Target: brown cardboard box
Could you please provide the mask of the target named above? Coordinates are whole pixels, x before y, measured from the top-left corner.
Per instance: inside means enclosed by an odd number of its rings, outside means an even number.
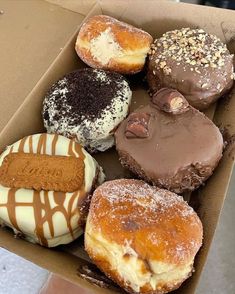
[[[133,6],[133,1],[113,1],[103,0],[95,5],[89,15],[106,14],[116,17],[132,24],[143,28],[156,37],[168,30],[185,26],[200,27],[218,36],[229,45],[230,49],[234,51],[234,38],[235,30],[234,23],[235,12],[231,11],[185,4],[178,4],[165,1],[143,1],[135,0]],[[204,229],[204,245],[197,256],[195,265],[196,271],[193,275],[177,292],[190,294],[194,293],[207,256],[226,194],[234,161],[235,150],[231,144],[226,150],[222,159],[214,174],[207,182],[205,186],[188,197],[189,203],[195,208],[203,223]],[[66,73],[84,65],[77,56],[74,50],[76,33],[70,40],[50,67],[0,134],[0,149],[3,150],[5,146],[26,135],[44,131],[41,116],[41,106],[44,95],[52,83]],[[69,245],[54,249],[48,249],[13,238],[13,233],[2,229],[0,233],[0,246],[1,246],[42,266],[85,288],[90,289],[95,293],[112,293],[119,290],[111,285],[111,289],[102,289],[80,278],[76,272],[84,265],[89,265],[89,260],[83,249],[81,238]],[[235,92],[233,89],[230,99],[222,100],[216,105],[212,106],[206,113],[221,127],[225,127],[231,135],[235,133]],[[108,178],[113,178],[130,175],[122,170],[114,150],[96,156],[98,160],[104,167]],[[133,92],[134,102],[131,107],[136,107],[149,99],[146,93],[140,86],[135,86]],[[98,275],[96,281],[100,279]]]
[[[5,126],[11,117],[21,104],[61,50],[84,18],[87,12],[81,9],[81,13],[76,13],[46,2],[41,0],[35,1],[19,0],[0,0],[0,7],[1,12],[0,17],[0,33],[1,39],[0,44],[0,70],[1,74],[0,97],[1,104],[0,119],[0,131]],[[87,9],[91,6],[87,4]]]

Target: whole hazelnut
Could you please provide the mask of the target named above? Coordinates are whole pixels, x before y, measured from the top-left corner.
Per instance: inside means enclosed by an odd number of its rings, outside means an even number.
[[[189,108],[189,104],[182,94],[177,91],[177,90],[166,88],[162,88],[154,94],[152,98],[152,102],[156,108],[157,107],[160,110],[164,111],[168,113],[176,114],[180,114],[188,110]]]

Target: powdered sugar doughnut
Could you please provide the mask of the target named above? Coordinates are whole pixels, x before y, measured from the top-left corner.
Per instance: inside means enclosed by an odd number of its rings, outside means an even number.
[[[127,82],[122,76],[116,73],[102,70],[96,70],[88,68],[83,68],[68,74],[54,84],[47,94],[43,103],[43,111],[42,111],[45,127],[49,133],[55,133],[63,135],[69,138],[75,138],[75,140],[92,152],[97,151],[104,151],[114,145],[114,139],[113,134],[115,129],[123,119],[127,116],[132,94]]]
[[[98,267],[109,277],[130,293],[142,293],[163,294],[178,288],[184,280],[190,276],[193,268],[194,258],[202,243],[202,225],[200,219],[191,207],[179,196],[171,192],[151,186],[139,180],[122,179],[106,182],[96,189],[92,198],[85,231],[85,248],[91,258]]]

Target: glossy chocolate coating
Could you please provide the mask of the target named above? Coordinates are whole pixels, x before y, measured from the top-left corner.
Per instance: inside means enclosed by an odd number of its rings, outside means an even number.
[[[153,103],[155,107],[156,107],[160,110],[164,111],[168,113],[176,114],[180,114],[188,110],[189,104],[185,97],[176,90],[167,88],[163,88],[153,94],[152,101]]]
[[[149,182],[177,193],[180,193],[193,190],[200,186],[212,173],[222,155],[223,145],[223,138],[218,128],[203,114],[194,108],[189,106],[187,111],[180,114],[172,114],[158,109],[152,104],[142,107],[136,110],[136,114],[146,114],[150,115],[150,119],[148,123],[148,137],[137,137],[127,138],[126,133],[127,125],[130,124],[129,117],[121,123],[115,134],[116,146],[122,164],[140,177]]]
[[[152,49],[149,55],[147,78],[150,89],[152,93],[164,87],[169,87],[178,90],[188,101],[192,106],[200,110],[205,109],[228,91],[233,86],[233,57],[225,46],[216,36],[210,35],[199,29],[193,29],[186,28],[184,29],[168,32],[154,42]]]

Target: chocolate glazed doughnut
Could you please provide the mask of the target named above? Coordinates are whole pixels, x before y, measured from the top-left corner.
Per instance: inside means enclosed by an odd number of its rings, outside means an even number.
[[[147,78],[151,92],[153,93],[163,87],[168,87],[176,89],[185,96],[185,97],[192,106],[200,110],[205,109],[228,91],[232,87],[233,81],[233,56],[228,50],[226,46],[215,36],[207,33],[201,29],[197,29],[183,28],[183,29],[171,31],[166,33],[160,38],[155,40],[149,55]]]
[[[218,128],[203,114],[188,104],[186,100],[180,93],[175,90],[163,88],[153,96],[152,101],[149,105],[139,108],[121,123],[115,134],[116,144],[116,148],[119,154],[122,165],[128,168],[141,178],[158,186],[167,189],[176,193],[180,193],[193,190],[197,188],[210,176],[217,165],[222,155],[223,145],[223,138]]]

